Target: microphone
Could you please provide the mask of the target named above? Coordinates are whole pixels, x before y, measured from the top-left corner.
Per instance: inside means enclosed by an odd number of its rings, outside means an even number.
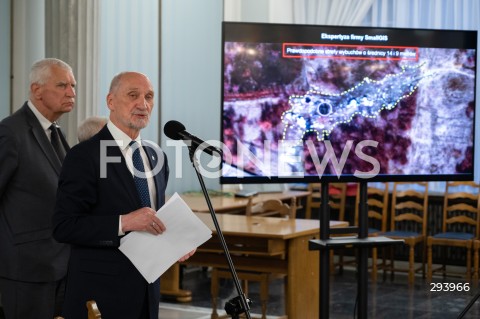
[[[214,152],[221,156],[222,156],[222,150],[207,143],[194,135],[193,135],[186,131],[185,126],[181,123],[175,120],[171,120],[166,123],[164,127],[164,134],[168,137],[174,140],[182,140],[188,145],[187,141],[191,142],[190,146],[196,150],[200,145],[202,145],[201,149],[208,154],[214,156]]]

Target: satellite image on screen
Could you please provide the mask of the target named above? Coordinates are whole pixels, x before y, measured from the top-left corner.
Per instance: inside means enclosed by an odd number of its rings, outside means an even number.
[[[338,177],[366,173],[381,176],[410,175],[423,176],[473,173],[473,156],[476,54],[476,49],[376,45],[314,44],[297,42],[269,43],[226,41],[224,45],[222,130],[222,141],[227,149],[223,176],[245,176],[280,177],[334,175]]]

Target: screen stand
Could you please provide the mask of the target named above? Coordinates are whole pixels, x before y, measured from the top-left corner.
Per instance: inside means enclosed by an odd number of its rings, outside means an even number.
[[[359,246],[358,251],[357,270],[358,274],[357,285],[358,307],[358,318],[367,318],[368,300],[368,255],[369,247],[365,246]],[[368,224],[367,183],[362,181],[359,185],[359,205],[358,228],[358,239],[364,239],[368,238]]]
[[[224,309],[233,319],[239,318],[239,315],[244,313],[247,319],[251,319],[250,311],[251,300],[246,297],[242,290],[240,282],[236,272],[225,240],[212,205],[209,195],[202,176],[199,171],[198,167],[198,163],[194,156],[195,150],[192,146],[188,146],[189,150],[189,156],[196,173],[199,181],[211,215],[212,220],[216,229],[217,235],[220,240],[227,261],[238,295],[226,302]]]
[[[368,237],[368,215],[367,192],[367,183],[363,181],[359,183],[360,190],[359,217],[359,222],[358,229],[354,227],[338,228],[330,230],[329,226],[330,218],[329,195],[329,186],[327,182],[321,182],[321,202],[319,218],[320,220],[320,240],[309,240],[309,250],[320,250],[320,292],[319,296],[320,318],[325,319],[329,318],[329,282],[330,270],[329,253],[330,249],[353,247],[358,249],[357,272],[358,319],[368,319],[368,252],[370,248],[380,246],[403,243],[403,240],[395,240],[385,237],[380,236],[376,237]],[[354,237],[344,237],[330,238],[331,232],[337,234],[348,234],[353,232],[354,230],[358,232],[358,236]]]

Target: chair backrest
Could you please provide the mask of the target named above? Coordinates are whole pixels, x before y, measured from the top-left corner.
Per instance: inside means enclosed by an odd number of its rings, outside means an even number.
[[[479,238],[480,232],[479,225],[480,219],[480,184],[473,182],[446,182],[444,197],[442,229],[443,232],[452,231],[459,231],[463,232],[474,233],[476,238]]]
[[[101,319],[101,314],[99,310],[95,301],[93,300],[89,300],[91,301],[87,301],[86,305],[88,310],[88,319]]]
[[[345,221],[345,211],[346,195],[347,187],[346,183],[329,183],[329,205],[331,210],[338,211],[338,220]],[[310,194],[307,198],[307,209],[316,208],[320,208],[321,192],[321,183],[309,183],[308,186],[308,190]]]
[[[396,182],[393,186],[390,221],[390,230],[395,230],[402,226],[411,227],[426,237],[427,231],[428,199],[428,182]],[[413,227],[416,223],[418,227]],[[417,230],[419,226],[421,230]]]
[[[262,202],[253,204],[252,202],[252,198],[249,198],[246,210],[246,216],[273,216],[286,217],[294,219],[296,216],[296,209],[278,199],[272,199],[266,200]]]
[[[384,232],[387,230],[387,225],[389,193],[389,183],[376,183],[379,185],[371,186],[367,186],[367,194],[368,216],[370,226]],[[356,201],[355,206],[355,225],[359,226],[358,225],[359,212],[360,196],[360,189],[361,188],[357,187]]]

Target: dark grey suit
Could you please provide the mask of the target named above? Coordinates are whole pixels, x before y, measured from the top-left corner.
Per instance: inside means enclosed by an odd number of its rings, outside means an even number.
[[[58,241],[72,244],[72,250],[68,273],[65,303],[63,317],[70,319],[84,319],[87,315],[85,301],[91,299],[96,301],[104,318],[127,319],[138,319],[142,310],[142,304],[148,312],[149,318],[158,318],[160,295],[160,284],[158,280],[151,284],[146,281],[130,261],[118,248],[120,241],[118,234],[119,224],[119,215],[129,213],[142,207],[134,181],[119,147],[113,144],[113,137],[106,125],[100,132],[90,139],[77,145],[70,150],[65,159],[60,177],[57,201],[54,217],[54,236]],[[165,192],[169,174],[167,160],[163,152],[156,154],[151,147],[144,147],[151,166],[161,168],[154,177],[157,197],[155,201],[158,208],[165,204]],[[110,142],[108,147],[102,146],[102,142]],[[109,160],[101,155],[104,151]],[[102,169],[106,170],[102,178]]]
[[[36,117],[26,103],[18,111],[0,122],[0,278],[16,281],[41,283],[57,281],[65,277],[69,255],[69,247],[55,241],[52,237],[52,224],[51,220],[55,205],[56,193],[61,164],[48,138]],[[4,307],[8,307],[5,296],[2,296]],[[68,150],[68,145],[62,135],[64,145]]]

